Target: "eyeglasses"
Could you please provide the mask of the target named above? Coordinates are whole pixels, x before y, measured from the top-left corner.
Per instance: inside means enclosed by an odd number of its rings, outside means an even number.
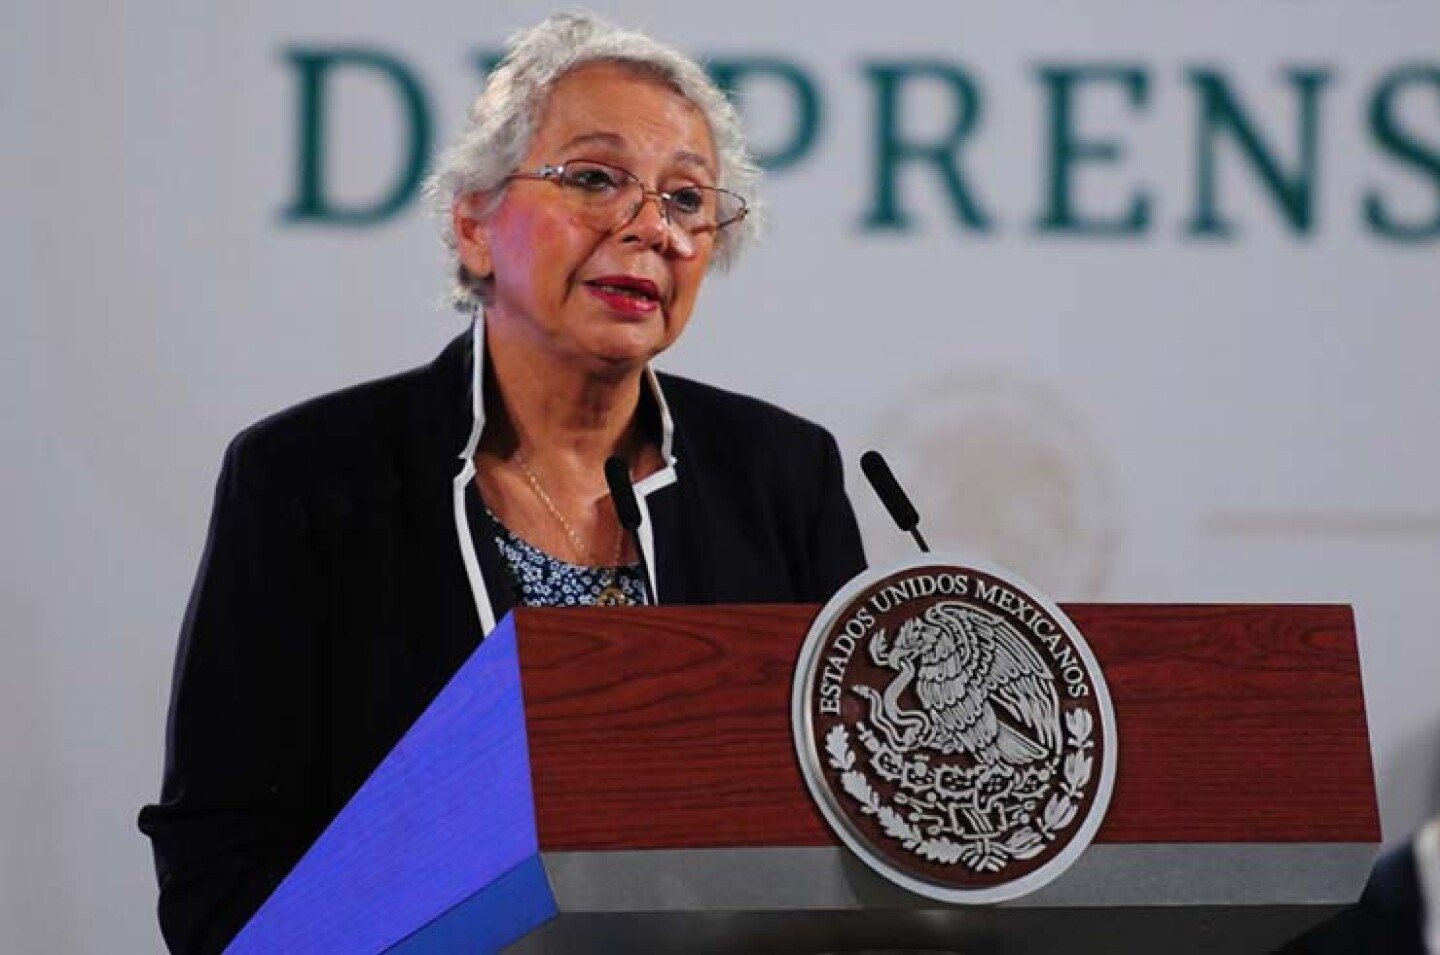
[[[648,190],[634,174],[620,167],[589,160],[574,160],[558,165],[544,165],[536,173],[513,173],[504,180],[537,180],[551,182],[559,186],[565,196],[597,230],[611,231],[626,225],[636,217],[648,197],[658,197],[662,216],[666,222],[690,235],[712,233],[741,220],[749,213],[747,203],[740,195],[723,189],[698,185],[685,185],[670,191]]]

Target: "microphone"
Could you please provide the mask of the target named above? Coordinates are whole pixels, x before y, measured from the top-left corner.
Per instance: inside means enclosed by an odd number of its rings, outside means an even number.
[[[608,458],[604,467],[605,477],[620,525],[629,535],[633,543],[641,565],[644,605],[654,605],[654,599],[651,591],[649,566],[639,534],[641,515],[631,482],[629,464],[623,457],[616,455]]]
[[[899,529],[911,534],[922,553],[930,553],[930,549],[918,528],[919,516],[910,500],[894,476],[887,463],[879,452],[870,449],[862,455],[860,461],[863,472]]]

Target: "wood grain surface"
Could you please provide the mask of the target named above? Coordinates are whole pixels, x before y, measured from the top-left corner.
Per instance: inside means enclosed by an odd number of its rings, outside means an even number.
[[[771,605],[516,611],[541,850],[794,846],[835,844],[804,786],[792,741],[790,707],[792,670],[816,607]],[[1101,663],[1118,714],[1119,758],[1115,790],[1099,842],[1379,842],[1380,834],[1352,613],[1346,606],[1266,605],[1076,605],[1065,606]]]

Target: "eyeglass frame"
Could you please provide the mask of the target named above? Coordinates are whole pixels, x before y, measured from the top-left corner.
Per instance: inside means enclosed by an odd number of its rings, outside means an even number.
[[[631,211],[609,227],[611,231],[622,228],[636,219],[649,197],[659,198],[662,218],[668,227],[681,230],[688,237],[706,234],[713,234],[746,218],[750,211],[748,201],[738,193],[720,187],[697,184],[685,187],[710,190],[733,199],[740,204],[736,214],[721,222],[693,231],[677,224],[672,215],[673,192],[649,189],[639,177],[626,168],[602,161],[583,158],[573,158],[558,164],[544,164],[535,173],[515,172],[503,178],[502,185],[516,180],[550,182],[562,188],[568,187],[562,180],[566,167],[576,163],[581,163],[603,167],[628,177],[624,185],[632,183],[640,187],[641,195]]]

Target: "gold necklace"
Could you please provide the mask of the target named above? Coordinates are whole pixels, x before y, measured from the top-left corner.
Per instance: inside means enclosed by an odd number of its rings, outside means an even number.
[[[527,461],[523,452],[517,447],[514,460],[533,491],[542,504],[562,528],[576,557],[576,562],[582,565],[591,563],[594,559],[594,553],[585,547],[574,527],[558,508]],[[623,529],[618,529],[612,558],[603,569],[606,575],[605,582],[596,596],[595,605],[604,606],[630,605],[632,601],[619,585],[618,574],[623,542]]]

